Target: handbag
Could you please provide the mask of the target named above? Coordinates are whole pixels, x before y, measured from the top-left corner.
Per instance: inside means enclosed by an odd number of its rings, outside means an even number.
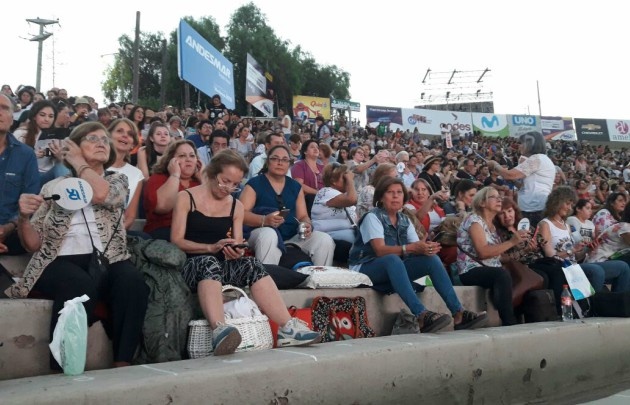
[[[579,264],[573,264],[562,269],[564,273],[572,295],[575,301],[590,297],[595,294],[594,289],[587,278],[583,270]]]
[[[297,318],[303,321],[307,324],[309,329],[312,329],[312,308],[298,308],[294,306],[288,308],[289,313],[292,318]],[[277,337],[279,326],[277,323],[270,319],[269,322],[273,339],[273,347],[276,348],[277,346]]]
[[[416,334],[420,333],[420,329],[417,317],[415,316],[405,308],[402,308],[398,314],[393,327],[391,335]]]
[[[319,332],[323,337],[322,341],[325,342],[363,338],[374,337],[375,333],[369,324],[366,308],[366,303],[364,298],[360,296],[352,297],[330,297],[318,296],[314,298],[311,306],[312,310],[313,330]]]
[[[110,263],[105,254],[119,226],[124,211],[122,210],[111,237],[101,253],[95,246],[83,208],[81,210],[90,237],[90,241],[93,248],[88,266],[88,273],[92,278],[94,280],[98,290],[103,277],[107,271]]]
[[[222,293],[232,290],[236,291],[243,297],[251,302],[251,308],[255,308],[250,316],[235,318],[225,317],[225,324],[237,328],[242,338],[241,343],[236,350],[238,352],[269,349],[273,348],[273,339],[268,317],[264,315],[258,315],[257,306],[247,295],[243,290],[237,287],[229,285],[222,286]],[[205,357],[213,352],[212,339],[212,331],[206,319],[194,320],[189,322],[188,352],[191,359]],[[223,309],[229,308],[232,304],[226,303]]]
[[[518,307],[523,303],[523,299],[526,293],[530,291],[542,289],[544,284],[544,278],[524,264],[515,260],[510,260],[501,264],[510,272],[512,280],[512,301],[514,307]]]

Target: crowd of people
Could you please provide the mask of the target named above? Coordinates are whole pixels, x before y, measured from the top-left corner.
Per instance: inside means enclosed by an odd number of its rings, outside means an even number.
[[[0,254],[34,253],[21,280],[4,293],[11,298],[41,296],[54,300],[54,315],[66,300],[85,294],[96,299],[86,302],[90,322],[95,322],[93,307],[98,299],[108,305],[116,365],[129,365],[138,344],[149,292],[128,258],[125,235],[168,240],[188,256],[181,275],[192,292],[197,292],[204,315],[210,324],[215,355],[231,354],[241,342],[239,331],[225,323],[220,286],[228,284],[249,288],[261,310],[280,325],[278,340],[280,346],[318,343],[320,336],[288,313],[269,271],[280,264],[288,246],[298,247],[317,266],[341,265],[369,276],[378,292],[397,292],[418,321],[421,332],[436,332],[453,322],[456,330],[484,326],[488,315],[463,309],[453,289],[453,280],[490,289],[503,326],[518,323],[512,300],[512,280],[505,264],[512,259],[526,264],[543,277],[545,286],[554,290],[558,303],[565,279],[561,268],[565,262],[580,263],[595,290],[629,291],[630,283],[630,209],[626,187],[630,180],[630,152],[582,142],[548,141],[537,131],[514,138],[485,138],[475,134],[457,139],[449,149],[440,138],[407,131],[377,133],[376,129],[340,120],[293,120],[281,109],[277,121],[242,117],[224,107],[218,94],[198,111],[165,106],[158,111],[127,102],[100,108],[91,97],[69,97],[64,89],[51,89],[45,96],[27,85],[15,93],[5,84],[0,99]],[[67,177],[79,177],[94,189],[91,204],[79,211],[67,211],[49,198],[56,183]],[[425,308],[417,296],[414,280],[428,275],[451,313],[442,315]],[[86,272],[94,248],[102,252],[111,264],[107,278],[98,284]],[[138,217],[147,220],[142,232],[129,230]],[[447,242],[445,223],[456,223],[456,232]],[[530,230],[515,229],[521,217],[530,219]],[[51,334],[58,318],[52,315]]]

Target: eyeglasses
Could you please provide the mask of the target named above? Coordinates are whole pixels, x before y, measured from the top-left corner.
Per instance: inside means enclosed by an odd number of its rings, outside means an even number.
[[[217,183],[220,188],[225,190],[231,193],[234,192],[240,191],[241,187],[239,185],[229,186],[221,183],[217,177],[216,179]]]
[[[282,195],[278,194],[276,194],[276,201],[278,205],[279,210],[283,210],[286,209],[286,208],[282,199]]]
[[[90,143],[96,144],[100,142],[101,143],[105,145],[109,145],[111,141],[109,137],[105,136],[100,136],[93,134],[91,134],[84,137],[84,140]]]
[[[269,157],[268,160],[274,163],[289,164],[291,163],[291,159],[287,158],[282,158],[274,156],[275,157]]]
[[[496,199],[497,201],[501,201],[505,198],[501,196],[488,196],[487,199]]]

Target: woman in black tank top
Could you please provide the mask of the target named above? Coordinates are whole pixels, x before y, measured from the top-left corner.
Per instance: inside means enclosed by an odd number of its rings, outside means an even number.
[[[213,331],[214,355],[232,354],[242,340],[237,329],[225,324],[221,287],[228,284],[240,287],[250,287],[253,299],[267,316],[281,326],[280,337],[288,329],[294,331],[290,338],[283,338],[283,346],[311,344],[319,340],[319,335],[298,324],[290,316],[274,282],[265,270],[263,264],[254,257],[244,256],[243,237],[243,224],[244,212],[242,204],[231,195],[239,189],[244,175],[247,171],[247,165],[243,158],[232,150],[223,150],[214,156],[210,163],[204,170],[204,181],[202,185],[179,192],[173,213],[171,231],[171,241],[186,253],[188,257],[181,274],[193,292],[197,291],[203,312]]]

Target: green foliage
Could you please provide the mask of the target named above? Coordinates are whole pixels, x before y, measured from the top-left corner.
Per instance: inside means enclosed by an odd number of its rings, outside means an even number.
[[[183,19],[234,64],[236,110],[242,115],[247,114],[248,105],[245,100],[246,66],[248,52],[273,76],[273,86],[279,107],[291,107],[293,95],[309,95],[321,97],[334,97],[340,99],[350,99],[349,89],[350,75],[336,66],[320,66],[313,57],[298,46],[292,49],[290,42],[278,38],[273,29],[266,24],[266,17],[252,2],[241,7],[234,12],[227,27],[227,38],[221,37],[219,27],[213,17],[203,17],[196,20],[189,16]],[[177,69],[177,32],[175,28],[168,37],[166,64],[162,62],[162,42],[165,38],[163,34],[141,33],[140,41],[140,72],[139,101],[153,108],[160,108],[160,88],[164,85],[165,103],[177,106],[196,106],[199,98],[203,104],[211,95],[200,94],[193,86],[189,86],[189,96],[187,101],[185,91],[187,84],[179,79]],[[133,39],[124,35],[119,38],[120,46],[113,65],[106,72],[102,87],[105,96],[112,101],[125,101],[131,99],[132,87]],[[162,65],[164,65],[164,80],[162,81]]]

